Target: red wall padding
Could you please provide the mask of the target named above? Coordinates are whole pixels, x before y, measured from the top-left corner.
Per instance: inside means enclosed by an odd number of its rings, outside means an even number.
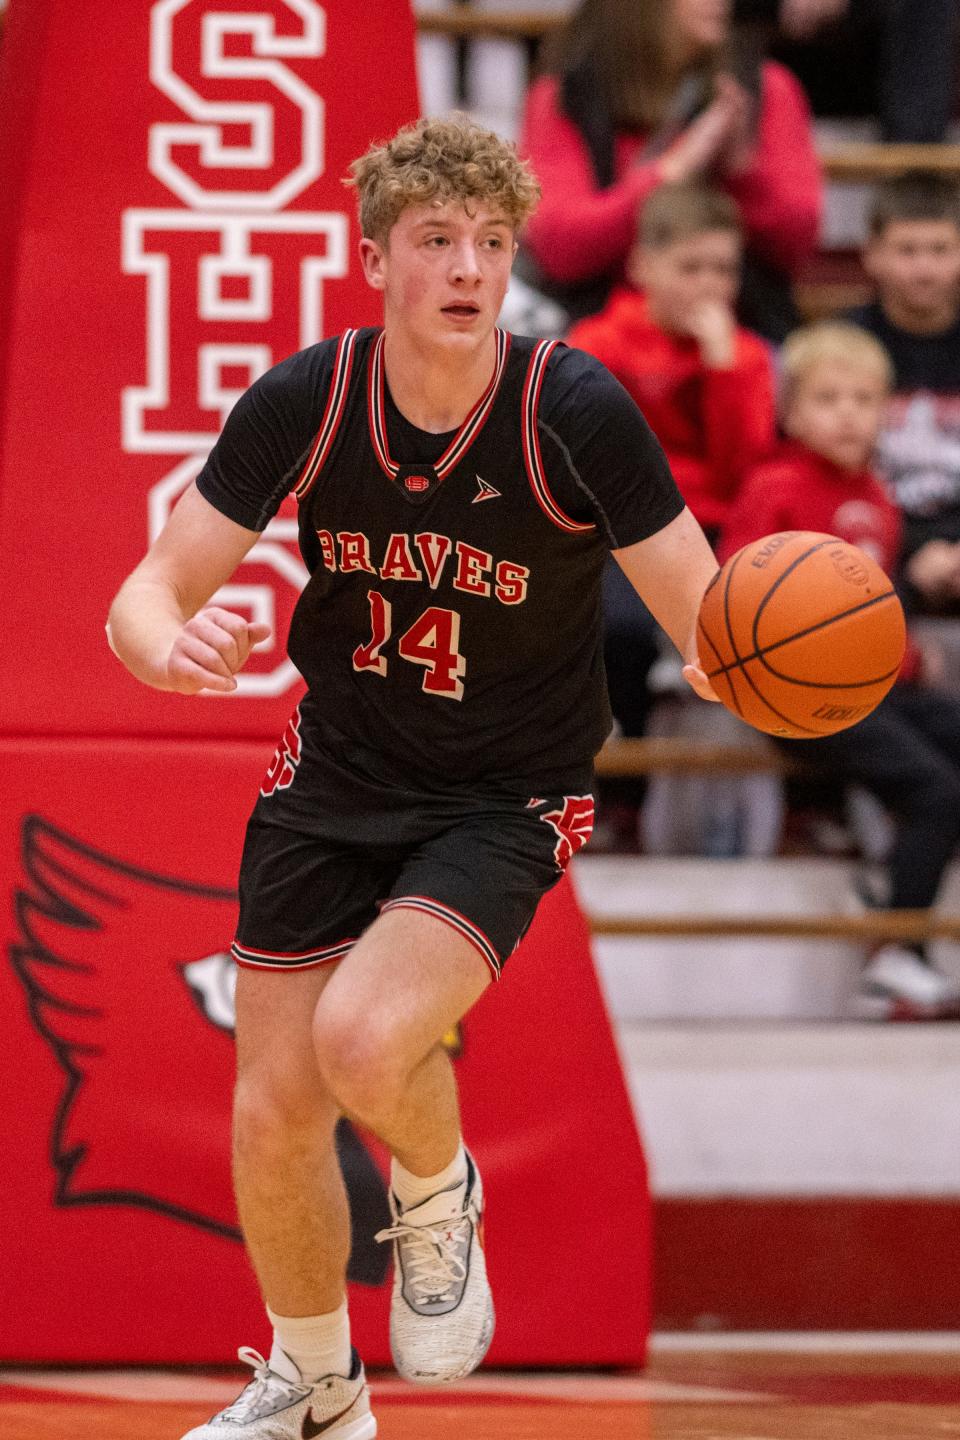
[[[234,886],[246,814],[300,686],[284,663],[283,638],[301,577],[292,511],[285,510],[241,569],[223,603],[272,620],[278,643],[251,665],[238,698],[168,697],[138,686],[109,653],[102,630],[110,598],[207,452],[235,395],[266,365],[344,325],[376,322],[376,301],[359,276],[352,202],[340,183],[349,159],[417,113],[411,16],[406,4],[303,0],[161,0],[117,7],[114,0],[33,0],[10,8],[0,71],[0,519],[5,544],[2,593],[7,643],[0,648],[0,883],[3,888],[0,1078],[0,1258],[8,1304],[0,1309],[2,1361],[224,1362],[241,1342],[267,1345],[262,1310],[238,1236],[228,1175]],[[489,1198],[488,1248],[500,1315],[493,1364],[636,1364],[648,1330],[649,1209],[643,1158],[574,894],[565,884],[549,898],[505,979],[466,1021],[459,1061],[467,1135],[482,1164]],[[349,1130],[341,1148],[357,1219],[351,1303],[358,1343],[370,1364],[387,1363],[384,1256],[368,1239],[383,1215],[385,1155]],[[244,166],[224,162],[251,146]]]
[[[4,1139],[0,1215],[6,1293],[17,1302],[0,1308],[0,1358],[7,1360],[226,1362],[239,1342],[266,1343],[261,1308],[239,1243],[229,1181],[229,1108],[233,1064],[228,949],[235,921],[232,888],[245,816],[267,757],[260,745],[35,740],[0,744],[0,782],[6,802],[0,827],[5,909],[0,996],[5,1035],[0,1060]],[[641,1360],[648,1323],[649,1211],[644,1164],[574,892],[566,881],[546,899],[529,936],[464,1026],[458,1066],[467,1136],[483,1169],[489,1200],[487,1247],[500,1315],[493,1364],[631,1364]],[[355,1263],[379,1284],[353,1286],[351,1305],[359,1344],[370,1363],[387,1363],[385,1284],[371,1272],[381,1253],[360,1243]]]
[[[37,733],[278,734],[295,702],[295,679],[282,663],[286,628],[302,577],[295,545],[295,511],[286,508],[234,579],[246,589],[244,606],[267,606],[278,630],[276,646],[253,661],[243,698],[189,703],[145,691],[125,676],[102,643],[109,600],[178,494],[197,471],[236,395],[265,367],[346,326],[378,323],[380,303],[359,272],[354,195],[341,183],[352,158],[417,114],[412,15],[405,3],[358,4],[349,0],[158,0],[118,5],[115,0],[34,0],[11,8],[4,37],[0,102],[0,288],[8,311],[0,328],[0,376],[7,375],[0,411],[0,527],[6,538],[4,609],[7,626],[30,643],[0,647],[0,728]],[[254,135],[271,162],[262,167],[199,163],[208,131],[214,131],[234,160]],[[263,135],[243,120],[256,105]],[[253,35],[238,33],[237,16],[248,17]],[[239,69],[237,76],[205,75],[203,69]],[[203,61],[206,46],[225,59]]]

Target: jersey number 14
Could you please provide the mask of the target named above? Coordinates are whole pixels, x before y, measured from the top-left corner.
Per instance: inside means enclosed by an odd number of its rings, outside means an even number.
[[[463,695],[462,678],[466,671],[466,658],[459,653],[460,616],[455,610],[432,606],[427,608],[397,640],[397,653],[405,660],[425,667],[422,688],[425,693],[461,700]],[[371,614],[371,639],[356,649],[353,655],[353,668],[358,671],[369,670],[386,677],[389,660],[380,652],[392,635],[392,606],[378,591],[370,590],[368,596]]]

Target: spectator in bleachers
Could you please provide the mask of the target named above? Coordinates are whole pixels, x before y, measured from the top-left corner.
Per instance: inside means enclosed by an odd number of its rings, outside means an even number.
[[[876,117],[882,141],[890,143],[941,143],[955,112],[958,0],[841,0],[734,0],[735,20],[767,28],[770,50],[800,78],[817,117]]]
[[[862,260],[877,289],[874,302],[849,312],[848,318],[876,336],[889,352],[894,366],[895,392],[880,439],[877,461],[904,516],[903,572],[905,600],[911,608],[935,614],[960,614],[960,186],[937,173],[913,171],[878,185],[869,218],[869,236]]]
[[[738,325],[735,312],[742,263],[742,225],[736,204],[724,193],[700,184],[660,186],[640,211],[636,240],[626,261],[626,283],[616,290],[601,313],[581,321],[570,330],[567,343],[588,351],[606,365],[636,401],[664,449],[681,493],[708,536],[716,536],[744,471],[771,450],[775,437],[774,377],[769,348],[760,338]]]
[[[684,499],[708,534],[716,535],[743,471],[768,451],[774,443],[774,385],[768,345],[736,323],[734,307],[740,279],[742,228],[736,204],[723,192],[690,184],[657,188],[643,208],[626,268],[627,283],[616,291],[602,312],[573,326],[567,341],[598,357],[633,396],[663,446]],[[612,560],[605,571],[603,600],[606,669],[612,710],[625,736],[645,734],[651,699],[646,680],[659,654],[656,623]],[[600,822],[620,835],[612,843],[636,841],[636,812],[645,792],[642,782],[607,782],[601,790]]]
[[[582,0],[527,95],[521,141],[541,181],[544,199],[525,236],[526,277],[561,301],[574,320],[600,309],[613,285],[622,280],[639,206],[662,184],[706,179],[721,186],[740,205],[746,236],[746,267],[740,318],[760,333],[779,341],[794,322],[790,280],[812,252],[818,236],[822,186],[806,99],[798,82],[783,66],[767,62],[739,67],[730,50],[730,0]]]
[[[901,522],[899,513],[870,465],[893,378],[889,356],[875,338],[847,322],[815,324],[790,336],[783,350],[783,423],[789,438],[777,454],[753,471],[742,486],[721,540],[721,560],[763,534],[791,529],[805,529],[838,535],[870,552],[889,573],[897,567]],[[933,904],[946,868],[960,840],[960,699],[927,682],[922,654],[912,643],[899,680],[879,708],[853,728],[817,740],[778,741],[789,753],[840,785],[859,785],[874,795],[895,817],[894,845],[887,863],[887,894],[882,899],[892,908],[925,909]],[[876,950],[862,971],[854,1010],[866,1019],[940,1019],[960,1017],[960,984],[934,967],[922,946],[887,944]]]

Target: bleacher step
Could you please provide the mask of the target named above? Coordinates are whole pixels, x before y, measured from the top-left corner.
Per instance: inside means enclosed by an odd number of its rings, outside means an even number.
[[[713,1020],[837,1021],[845,1018],[866,951],[864,945],[836,939],[808,939],[596,936],[593,948],[612,1014],[620,1023]],[[704,913],[727,915],[804,915],[857,913],[861,908],[854,889],[855,863],[827,858],[722,859],[592,856],[588,854],[575,861],[574,878],[584,910],[599,917]],[[946,878],[939,904],[942,910],[960,914],[960,867],[954,866]],[[945,969],[960,976],[960,945],[936,941],[930,952]]]
[[[782,1024],[631,1024],[616,1027],[624,1066],[651,1167],[653,1189],[659,1196],[960,1195],[960,1025]]]

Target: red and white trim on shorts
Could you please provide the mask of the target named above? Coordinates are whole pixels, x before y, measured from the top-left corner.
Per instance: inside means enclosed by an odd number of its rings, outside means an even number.
[[[470,942],[486,962],[495,980],[500,980],[502,963],[498,954],[486,936],[474,923],[457,911],[429,897],[416,895],[398,897],[387,902],[381,908],[381,913],[400,908],[417,910],[431,915],[449,925]]]
[[[341,336],[336,353],[333,376],[328,394],[326,409],[316,438],[294,491],[297,501],[302,501],[318,477],[329,453],[345,410],[357,334],[356,330],[348,329]]]
[[[537,424],[540,394],[550,356],[560,341],[541,341],[532,354],[524,386],[522,409],[522,434],[524,461],[530,485],[537,503],[553,524],[568,532],[581,533],[593,532],[596,528],[594,524],[577,522],[565,513],[556,502],[549,488],[543,463]]]
[[[356,936],[329,946],[315,948],[301,952],[270,952],[243,945],[235,940],[231,946],[231,953],[240,966],[247,968],[286,970],[300,970],[322,966],[343,958],[356,943]]]

